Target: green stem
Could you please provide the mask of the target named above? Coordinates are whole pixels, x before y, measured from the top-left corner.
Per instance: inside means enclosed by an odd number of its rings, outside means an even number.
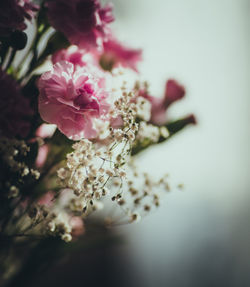
[[[8,70],[12,63],[16,54],[16,49],[13,49],[12,47],[11,51],[8,61],[4,70],[7,71],[8,71]]]

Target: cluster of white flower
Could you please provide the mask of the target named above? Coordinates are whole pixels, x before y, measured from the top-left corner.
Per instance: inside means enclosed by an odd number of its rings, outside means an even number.
[[[168,183],[164,177],[158,181],[153,181],[148,174],[138,174],[135,167],[131,163],[131,158],[130,154],[135,141],[142,140],[146,138],[156,142],[160,136],[167,135],[167,131],[161,131],[160,128],[146,123],[150,118],[150,103],[145,99],[141,97],[137,97],[133,92],[127,92],[125,86],[122,89],[122,95],[114,103],[114,108],[110,110],[110,116],[111,120],[108,126],[108,132],[106,136],[94,141],[84,139],[77,142],[73,145],[73,152],[68,154],[66,164],[57,171],[58,176],[62,190],[73,190],[73,195],[69,196],[67,207],[69,211],[75,215],[85,217],[94,211],[100,209],[105,205],[107,200],[117,203],[122,212],[118,220],[116,215],[113,219],[108,216],[106,223],[110,225],[126,222],[135,222],[139,220],[141,215],[147,214],[154,206],[159,206],[159,196],[157,192],[163,187],[169,191]],[[114,125],[114,122],[119,122],[118,126]]]
[[[142,121],[146,121],[146,122],[150,120],[151,114],[151,103],[146,99],[140,96],[137,96],[136,99],[137,112],[137,117],[141,119]]]
[[[166,127],[162,126],[162,127],[155,126],[149,123],[147,123],[143,121],[141,121],[139,125],[139,127],[138,131],[136,135],[136,140],[135,144],[144,147],[142,146],[147,146],[148,144],[157,143],[161,137],[163,138],[167,138],[169,135],[169,133]]]
[[[153,142],[157,142],[159,139],[160,135],[160,131],[158,127],[151,124],[149,124],[145,122],[141,122],[139,128],[137,135],[137,137],[136,137],[138,141],[143,141],[145,139],[149,139]]]
[[[47,221],[47,226],[49,233],[56,234],[60,236],[63,241],[68,242],[72,240],[72,234],[71,236],[72,228],[72,227],[70,223],[70,219],[69,215],[65,212],[60,211],[58,214],[53,213]]]
[[[20,141],[16,139],[10,139],[5,137],[1,137],[0,140],[0,153],[2,157],[2,159],[9,168],[14,172],[19,172],[24,176],[28,174],[29,172],[28,168],[23,162],[19,162],[17,159],[18,156],[26,156],[27,154],[30,150],[29,148],[24,141]]]
[[[12,175],[13,173],[20,179],[19,182],[22,182],[22,178],[25,177],[30,176],[35,179],[39,179],[40,173],[36,170],[28,167],[24,160],[30,150],[29,146],[22,140],[12,139],[7,138],[3,136],[0,139],[0,149],[1,165],[3,165],[2,169],[6,174],[3,176],[5,177],[4,181],[1,181],[0,184],[4,184],[3,188],[7,191],[6,195],[10,198],[19,196],[19,187],[12,183]]]
[[[117,147],[115,148],[116,141],[115,140],[105,149],[97,143],[94,143],[88,140],[81,140],[73,145],[74,151],[67,155],[67,165],[58,170],[58,176],[62,187],[73,190],[76,197],[70,198],[69,207],[72,211],[77,212],[81,211],[87,214],[92,210],[98,209],[100,205],[97,202],[108,193],[106,186],[110,179],[115,178],[123,178],[127,175],[121,165],[124,163],[124,154],[127,153],[126,143],[123,144],[123,150],[117,154]]]
[[[67,242],[71,241],[72,237],[72,231],[71,216],[64,207],[65,206],[61,206],[60,202],[55,204],[51,204],[51,206],[47,206],[46,204],[41,204],[37,202],[29,206],[24,205],[19,211],[24,214],[19,218],[15,227],[19,232],[20,235],[25,236],[46,236],[50,235],[55,236],[60,236],[62,240]]]
[[[139,221],[141,217],[146,215],[152,210],[160,205],[160,195],[164,189],[164,191],[170,191],[170,187],[168,181],[168,176],[166,175],[159,179],[155,180],[147,173],[143,172],[139,172],[138,168],[133,164],[129,164],[129,170],[127,173],[127,180],[123,184],[123,192],[118,195],[120,196],[113,196],[112,201],[116,202],[121,207],[122,215],[117,215],[107,219],[107,223],[111,225],[118,225],[131,222],[135,222]],[[112,188],[116,189],[119,184],[119,182],[115,179],[112,183]]]

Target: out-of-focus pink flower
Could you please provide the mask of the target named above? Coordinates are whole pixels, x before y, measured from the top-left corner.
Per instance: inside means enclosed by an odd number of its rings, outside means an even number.
[[[56,130],[56,125],[45,124],[41,124],[39,128],[36,131],[36,136],[44,139],[47,138],[51,138],[55,132]]]
[[[40,91],[39,100],[39,111],[42,119],[49,123],[56,124],[59,130],[68,137],[74,140],[77,140],[83,138],[93,138],[97,136],[97,132],[93,124],[93,120],[96,118],[100,118],[104,119],[109,109],[109,105],[107,102],[107,93],[105,90],[105,79],[100,72],[92,67],[87,66],[75,68],[73,64],[65,61],[63,61],[54,65],[52,71],[44,73],[39,80],[38,86]]]
[[[164,99],[164,105],[166,108],[166,109],[173,103],[181,99],[185,96],[185,88],[176,81],[172,79],[171,79],[166,82],[166,85]]]
[[[53,54],[52,59],[53,64],[54,64],[60,61],[67,61],[77,66],[84,66],[88,63],[92,63],[97,66],[101,65],[101,67],[105,70],[111,71],[113,68],[121,66],[123,67],[132,69],[138,72],[137,67],[138,62],[142,60],[142,50],[138,49],[131,49],[122,45],[115,39],[111,38],[103,43],[103,48],[99,50],[93,49],[85,50],[73,45],[66,49],[59,50]]]
[[[46,161],[49,149],[47,144],[45,144],[40,147],[39,147],[37,156],[35,164],[37,168],[41,168],[44,164]]]
[[[84,226],[83,221],[80,217],[75,216],[73,217],[72,217],[70,221],[70,225],[72,226],[72,234],[73,238],[76,237],[78,237],[83,234],[85,230]]]
[[[0,97],[0,136],[4,135],[8,137],[13,137],[17,136],[23,138],[27,136],[30,130],[30,118],[33,114],[33,111],[30,107],[29,100],[22,95],[20,86],[18,84],[10,75],[8,75],[0,69],[0,88],[1,92]]]
[[[53,54],[52,59],[53,64],[55,64],[58,62],[62,61],[66,61],[71,63],[77,66],[83,66],[87,65],[87,61],[89,62],[87,58],[85,62],[84,56],[86,57],[87,55],[86,51],[82,49],[79,49],[78,47],[74,45],[75,46],[71,46],[68,48],[59,50]]]
[[[115,67],[121,66],[123,67],[132,69],[138,72],[137,67],[138,62],[142,60],[142,50],[140,49],[132,49],[125,46],[124,46],[115,39],[111,38],[109,39],[103,43],[103,49],[102,53],[100,57],[100,63],[103,68],[107,70],[110,70]]]
[[[41,138],[43,139],[52,137],[56,130],[57,126],[53,124],[47,124],[43,123],[45,124],[40,125],[36,131],[36,136]],[[35,164],[37,168],[41,168],[45,163],[47,159],[47,157],[49,150],[49,146],[46,144],[43,145],[39,147],[37,156]]]
[[[42,138],[48,138],[52,137],[56,129],[56,125],[50,124],[43,124],[41,125],[40,125],[38,129],[36,131],[36,136]]]
[[[49,191],[41,197],[38,202],[38,204],[47,206],[48,207],[52,206],[53,205],[54,193],[51,191]]]
[[[114,20],[112,13],[112,5],[108,4],[102,8],[99,0],[52,0],[47,2],[48,12],[48,17],[51,24],[55,29],[63,33],[68,39],[71,43],[76,45],[80,48],[89,48],[98,47],[102,46],[102,42],[106,37],[109,32],[108,24]]]
[[[161,98],[154,97],[148,94],[144,91],[140,91],[140,96],[142,96],[148,100],[151,104],[151,116],[150,121],[154,124],[158,125],[162,125],[166,123],[166,108],[165,108],[163,99]]]
[[[24,19],[31,20],[34,15],[34,12],[38,10],[38,6],[34,4],[32,4],[30,0],[3,0],[1,1],[0,2],[0,35],[3,36],[7,36],[11,33],[16,30],[20,30],[20,31],[24,30],[27,26]]]
[[[176,81],[172,79],[171,79],[166,82],[166,84],[165,93],[163,98],[157,98],[150,95],[145,91],[144,90],[140,91],[139,95],[144,97],[145,98],[150,101],[151,105],[151,117],[150,121],[155,124],[158,125],[162,125],[166,123],[166,112],[169,106],[176,101],[177,101],[183,98],[185,94],[185,90],[183,86],[181,85]]]

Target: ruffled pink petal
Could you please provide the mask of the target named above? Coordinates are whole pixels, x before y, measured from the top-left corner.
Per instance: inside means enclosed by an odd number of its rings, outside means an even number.
[[[93,124],[93,120],[96,118],[105,117],[109,109],[109,105],[106,100],[108,94],[105,90],[104,81],[98,71],[91,66],[77,67],[72,64],[62,60],[54,65],[52,71],[45,73],[40,79],[38,85],[40,93],[39,96],[39,111],[43,120],[49,123],[57,125],[58,129],[70,139],[77,140],[84,137],[87,138],[92,138],[97,136],[97,132]]]

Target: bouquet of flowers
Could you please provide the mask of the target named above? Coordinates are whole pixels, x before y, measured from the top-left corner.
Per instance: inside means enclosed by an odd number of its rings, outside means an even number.
[[[0,94],[0,169],[0,229],[1,251],[0,249],[2,282],[7,282],[20,267],[22,259],[17,260],[18,249],[25,245],[32,249],[49,239],[53,239],[67,243],[82,240],[93,222],[98,221],[104,226],[110,227],[131,222],[137,222],[140,218],[159,206],[160,194],[170,190],[167,176],[155,179],[148,174],[140,171],[136,164],[136,155],[149,147],[166,141],[189,124],[195,124],[195,118],[192,114],[176,120],[170,120],[167,116],[167,110],[175,102],[183,98],[185,94],[185,88],[173,79],[167,80],[163,98],[155,97],[150,94],[148,83],[139,81],[138,62],[142,60],[142,51],[124,46],[113,33],[111,24],[114,20],[111,4],[101,5],[100,0],[47,0],[33,3],[29,0],[5,0],[0,2]],[[28,35],[26,31],[28,22],[31,31]]]

